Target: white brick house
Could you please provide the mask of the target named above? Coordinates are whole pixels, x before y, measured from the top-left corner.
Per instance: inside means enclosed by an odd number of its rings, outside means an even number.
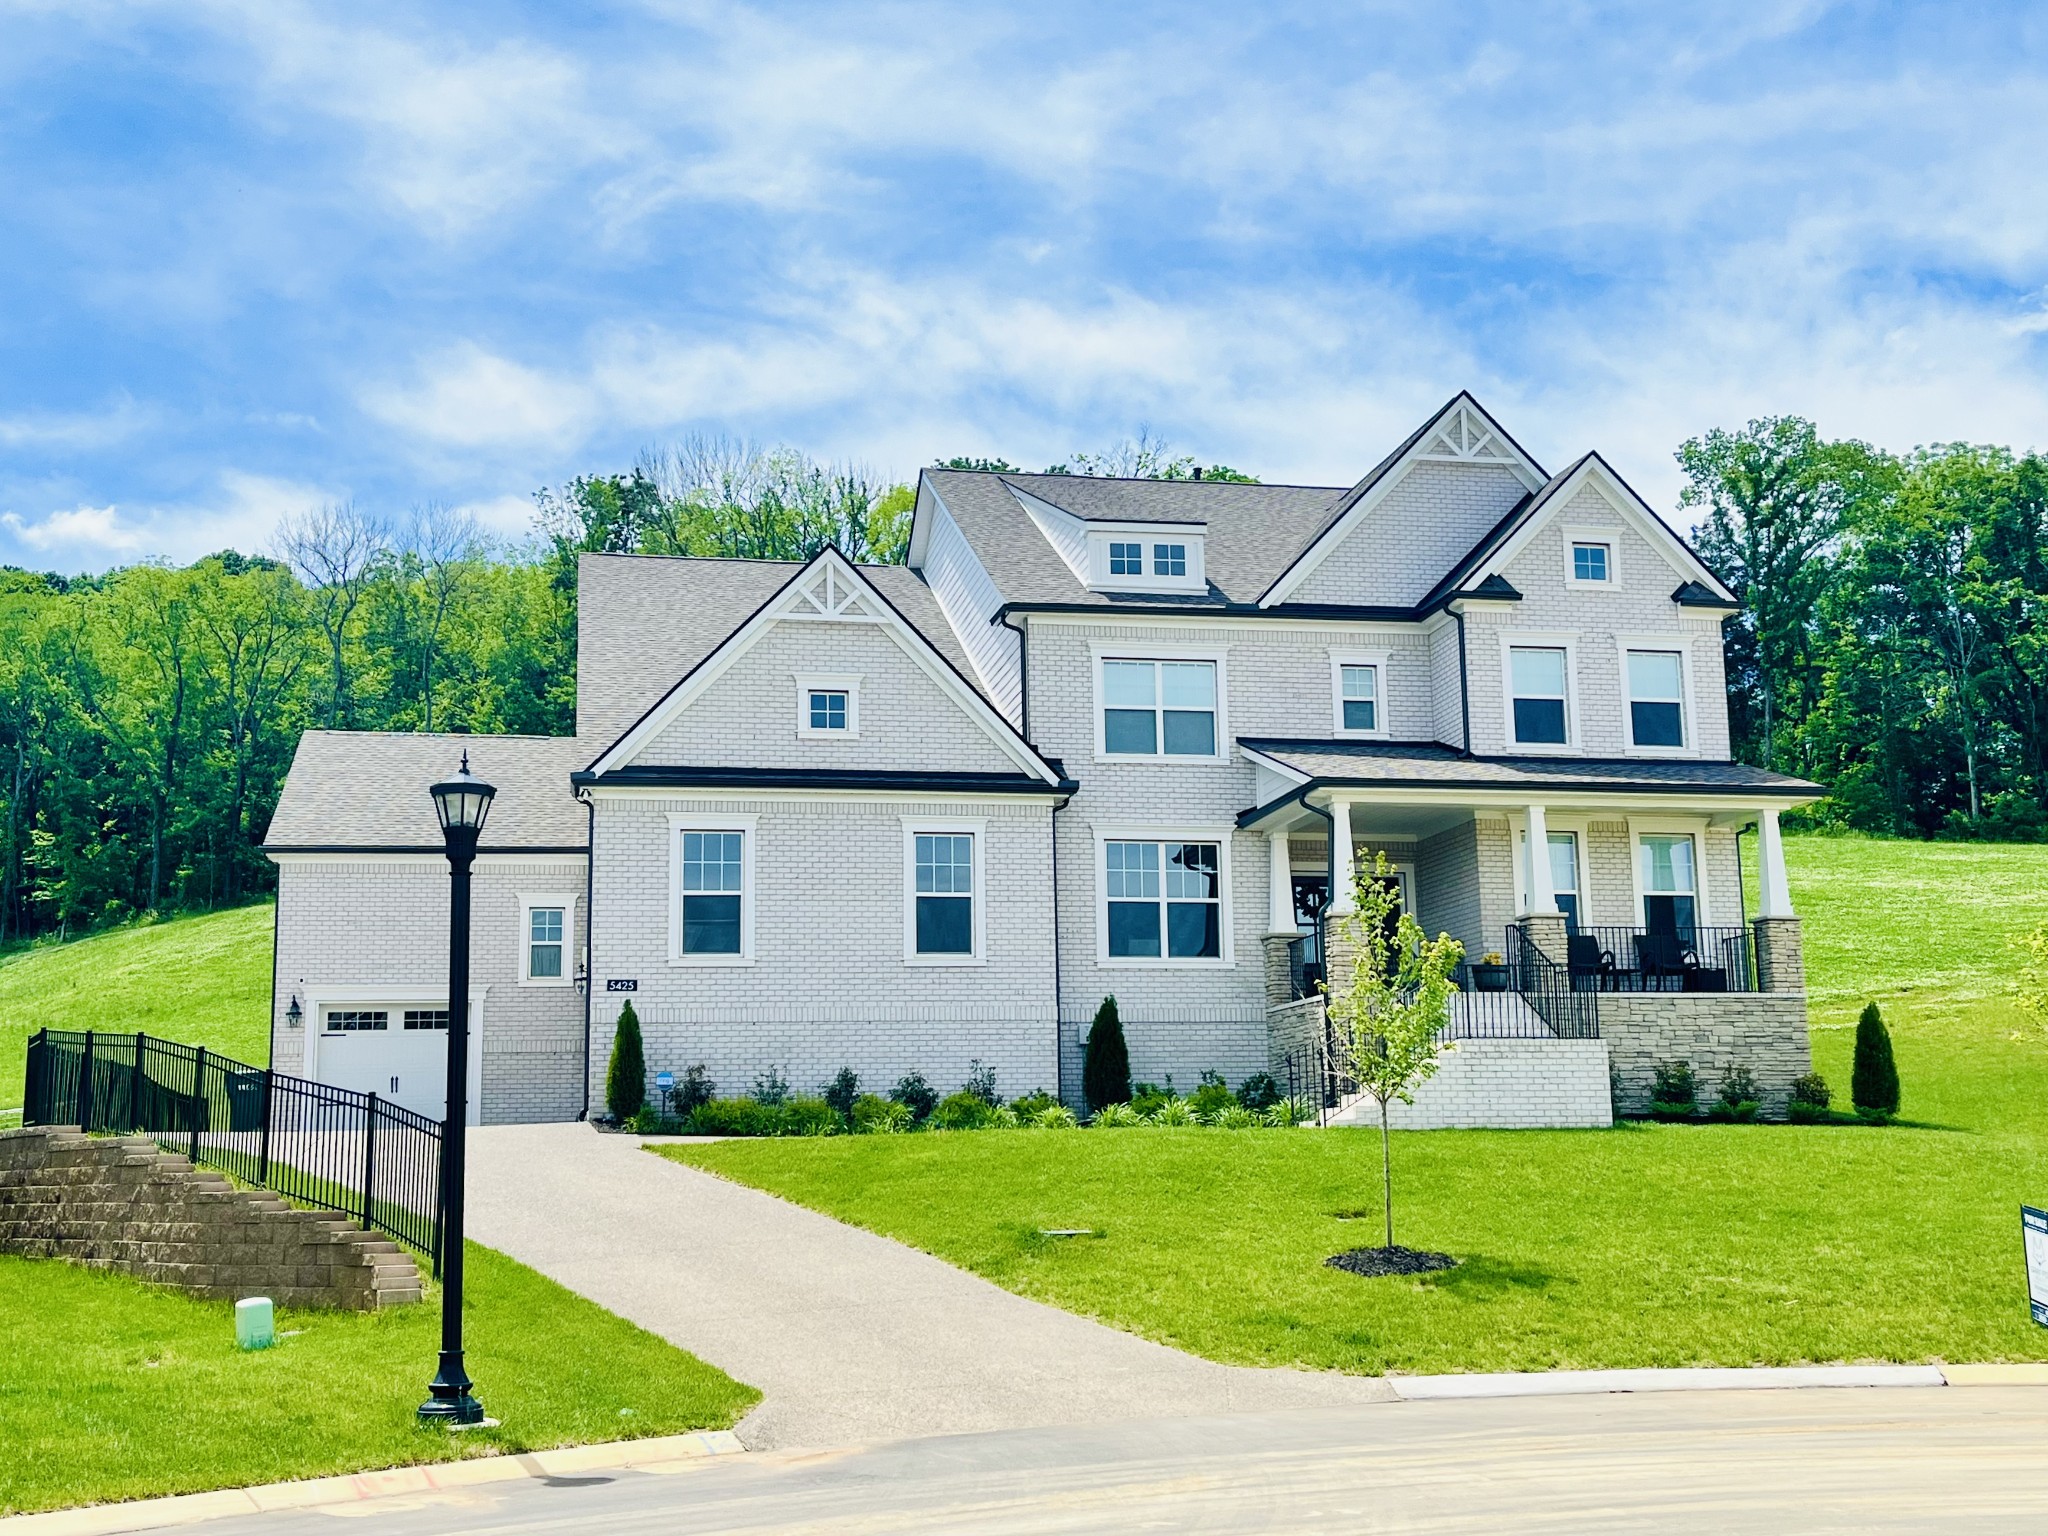
[[[1460,394],[1353,487],[1322,488],[926,471],[906,566],[854,568],[831,550],[805,564],[586,555],[580,568],[578,734],[566,739],[307,734],[268,835],[280,872],[274,1064],[439,1108],[433,1011],[445,1003],[446,887],[426,788],[467,748],[476,772],[500,786],[479,860],[473,1012],[481,1119],[571,1118],[596,1105],[619,1003],[634,998],[652,1071],[703,1063],[727,1093],[773,1068],[808,1089],[847,1064],[878,1089],[915,1069],[946,1090],[979,1058],[1009,1094],[1042,1087],[1077,1100],[1082,1036],[1103,996],[1117,995],[1139,1079],[1286,1072],[1320,1027],[1312,994],[1324,953],[1342,970],[1341,922],[1354,861],[1384,851],[1423,926],[1461,938],[1472,961],[1455,1031],[1469,1038],[1407,1118],[1411,1124],[1595,1124],[1641,1103],[1655,1062],[1686,1057],[1709,1087],[1728,1065],[1751,1067],[1773,1112],[1807,1061],[1803,982],[1776,821],[1818,787],[1729,762],[1720,630],[1734,597],[1597,454],[1548,474],[1471,397]],[[1736,833],[1759,826],[1761,903],[1745,901]]]

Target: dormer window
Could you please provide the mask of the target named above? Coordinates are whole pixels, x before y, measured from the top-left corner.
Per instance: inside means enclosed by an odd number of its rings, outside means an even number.
[[[1109,563],[1111,576],[1142,576],[1144,572],[1141,543],[1112,541],[1109,546]]]
[[[1154,543],[1153,548],[1153,575],[1158,576],[1184,578],[1187,573],[1187,546],[1183,543]]]
[[[797,734],[804,738],[827,740],[857,739],[860,733],[859,690],[860,676],[845,674],[816,674],[797,677]]]

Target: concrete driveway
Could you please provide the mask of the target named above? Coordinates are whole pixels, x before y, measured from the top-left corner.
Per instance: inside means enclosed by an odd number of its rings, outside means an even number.
[[[1392,1391],[1373,1378],[1217,1365],[1018,1296],[910,1248],[645,1152],[638,1137],[600,1134],[581,1124],[490,1127],[470,1132],[468,1233],[762,1390],[765,1401],[738,1427],[741,1439],[754,1450],[836,1446],[908,1437],[1190,1416],[1210,1417],[1391,1400]]]

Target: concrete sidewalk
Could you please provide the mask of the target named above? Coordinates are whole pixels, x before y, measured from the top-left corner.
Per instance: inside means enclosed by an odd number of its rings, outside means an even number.
[[[1217,1365],[1021,1297],[907,1247],[642,1151],[640,1139],[560,1124],[489,1127],[470,1132],[468,1233],[764,1391],[765,1401],[739,1427],[740,1440],[753,1449],[838,1446],[920,1436],[1186,1416],[1214,1416],[1394,1400],[1394,1389],[1378,1379]]]

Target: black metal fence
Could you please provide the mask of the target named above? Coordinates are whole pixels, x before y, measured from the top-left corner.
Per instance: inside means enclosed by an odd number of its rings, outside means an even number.
[[[1667,932],[1630,927],[1596,925],[1577,928],[1568,938],[1571,977],[1576,988],[1594,991],[1751,992],[1757,990],[1751,931],[1743,925],[1712,926],[1694,925]]]
[[[422,1250],[440,1273],[442,1228],[439,1186],[442,1126],[425,1116],[369,1094],[257,1068],[196,1047],[146,1036],[43,1029],[29,1039],[23,1125],[77,1125],[88,1132],[148,1135],[165,1148],[302,1203],[337,1211]]]

